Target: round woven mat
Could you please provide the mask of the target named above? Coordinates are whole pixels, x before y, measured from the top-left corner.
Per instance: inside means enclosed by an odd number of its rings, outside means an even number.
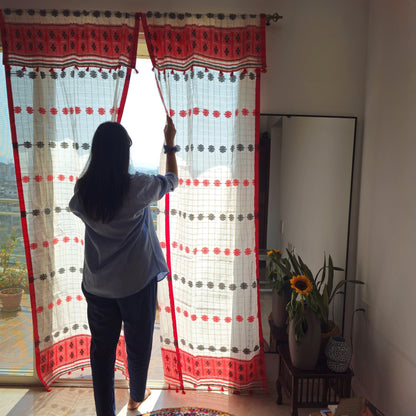
[[[198,408],[190,407],[181,407],[179,408],[169,408],[157,410],[147,413],[144,412],[142,416],[234,416],[224,412],[211,409]]]

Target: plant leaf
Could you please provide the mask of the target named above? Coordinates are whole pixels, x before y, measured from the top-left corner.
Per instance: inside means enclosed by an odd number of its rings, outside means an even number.
[[[329,255],[328,262],[328,293],[329,297],[331,297],[333,286],[334,272],[334,268],[332,259],[331,255]]]
[[[324,281],[325,283],[326,273],[326,256],[324,253],[324,264],[322,270],[321,268],[322,272],[322,277],[319,284],[319,290]],[[318,277],[319,271],[316,277],[317,279]]]
[[[335,287],[332,294],[329,299],[329,302],[331,302],[334,296],[338,290],[339,289],[344,286],[348,283],[360,284],[364,284],[364,282],[357,280],[341,280]]]
[[[299,265],[297,260],[296,259],[295,255],[292,253],[287,249],[288,256],[292,265],[294,271],[296,275],[300,275],[301,273]]]

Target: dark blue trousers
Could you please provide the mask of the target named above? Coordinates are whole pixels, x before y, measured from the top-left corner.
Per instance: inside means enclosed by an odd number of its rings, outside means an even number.
[[[139,292],[127,297],[114,299],[95,296],[83,290],[88,306],[88,318],[91,334],[90,359],[91,363],[95,403],[97,416],[115,416],[114,374],[117,344],[119,339],[122,324],[124,324],[124,332],[127,354],[128,368],[130,380],[130,396],[135,402],[143,401],[146,387],[147,375],[151,354],[156,307],[157,291],[157,281],[155,279]]]

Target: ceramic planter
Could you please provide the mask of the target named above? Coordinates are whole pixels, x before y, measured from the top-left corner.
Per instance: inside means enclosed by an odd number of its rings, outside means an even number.
[[[297,343],[295,337],[295,324],[299,318],[297,316],[289,322],[288,332],[289,350],[292,363],[294,367],[304,370],[313,370],[316,366],[319,356],[321,341],[321,330],[320,321],[318,315],[310,309],[306,309],[304,312],[307,324],[307,329],[303,337],[301,338],[300,343]]]
[[[284,291],[280,296],[275,288],[272,293],[272,320],[274,325],[279,328],[285,328],[287,325],[288,312],[286,311],[286,307],[290,300],[291,294],[290,290]]]
[[[351,346],[347,343],[345,338],[338,336],[334,336],[329,339],[325,349],[325,355],[327,359],[327,365],[329,369],[335,372],[345,372],[348,368],[351,360],[352,354]]]

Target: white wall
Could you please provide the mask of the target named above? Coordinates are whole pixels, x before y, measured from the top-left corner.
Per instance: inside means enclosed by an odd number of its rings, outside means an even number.
[[[355,326],[355,350],[354,365],[356,376],[354,380],[355,388],[364,392],[388,415],[401,415],[412,416],[416,414],[416,323],[414,311],[415,293],[413,284],[416,280],[414,269],[416,242],[416,142],[416,2],[411,0],[370,0],[369,46],[365,114],[365,122],[357,266],[357,277],[367,281],[367,289],[361,298],[369,304],[369,308],[366,321],[358,320]]]

